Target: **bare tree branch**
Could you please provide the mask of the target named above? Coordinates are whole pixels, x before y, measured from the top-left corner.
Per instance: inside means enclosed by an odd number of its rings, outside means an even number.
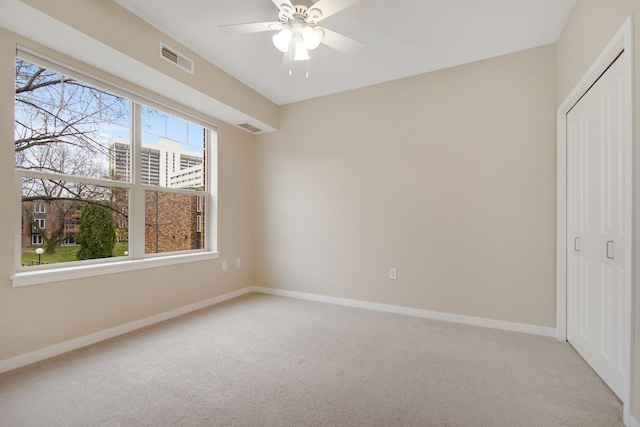
[[[67,78],[42,82],[34,85],[33,82],[39,75],[34,75],[24,87],[16,88],[15,93],[18,94],[28,92],[32,92],[38,89],[46,87],[63,83],[70,83],[75,81],[73,79]],[[40,72],[44,71],[42,68]]]

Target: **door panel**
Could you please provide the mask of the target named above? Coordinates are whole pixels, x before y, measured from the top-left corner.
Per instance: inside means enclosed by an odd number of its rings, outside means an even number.
[[[568,340],[618,396],[622,396],[625,375],[624,368],[625,305],[624,297],[631,284],[630,266],[631,262],[631,148],[625,141],[623,132],[624,70],[624,52],[600,78],[567,115],[567,334]]]

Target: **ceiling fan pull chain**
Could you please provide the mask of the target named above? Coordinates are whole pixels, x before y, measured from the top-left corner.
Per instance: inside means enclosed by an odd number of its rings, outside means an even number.
[[[289,50],[288,54],[289,60],[289,76],[292,76],[292,50]]]

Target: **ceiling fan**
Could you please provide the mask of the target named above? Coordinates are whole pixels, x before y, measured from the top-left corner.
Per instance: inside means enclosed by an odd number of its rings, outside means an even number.
[[[317,25],[322,20],[358,2],[360,0],[315,0],[313,5],[309,6],[301,5],[293,5],[290,0],[271,0],[278,8],[278,21],[224,25],[218,26],[225,35],[235,35],[271,31],[278,31],[272,38],[275,47],[284,54],[283,61],[289,64],[289,74],[291,75],[291,61],[306,61],[310,60],[309,51],[317,48],[322,43],[345,54],[355,54],[364,47],[362,43],[339,33]]]

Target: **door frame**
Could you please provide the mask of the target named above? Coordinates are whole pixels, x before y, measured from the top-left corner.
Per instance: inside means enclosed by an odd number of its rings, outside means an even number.
[[[624,318],[628,320],[627,331],[624,337],[624,368],[628,374],[624,384],[623,409],[624,423],[629,426],[632,391],[632,382],[631,377],[633,370],[632,348],[634,329],[633,311],[636,282],[636,268],[635,248],[640,242],[636,239],[635,224],[638,220],[635,205],[640,198],[636,193],[640,187],[636,183],[636,164],[640,163],[639,152],[633,145],[634,127],[633,121],[634,117],[633,99],[634,87],[634,62],[632,17],[630,15],[606,47],[557,110],[557,240],[556,301],[556,332],[558,340],[567,341],[567,190],[567,137],[566,116],[571,109],[607,69],[612,62],[624,51],[626,56],[625,77],[630,90],[623,101],[625,105],[626,123],[624,131],[624,138],[631,146],[632,160],[631,164],[632,172],[631,192],[632,201],[629,207],[631,211],[631,272],[631,285],[628,290],[630,294],[626,299]]]

